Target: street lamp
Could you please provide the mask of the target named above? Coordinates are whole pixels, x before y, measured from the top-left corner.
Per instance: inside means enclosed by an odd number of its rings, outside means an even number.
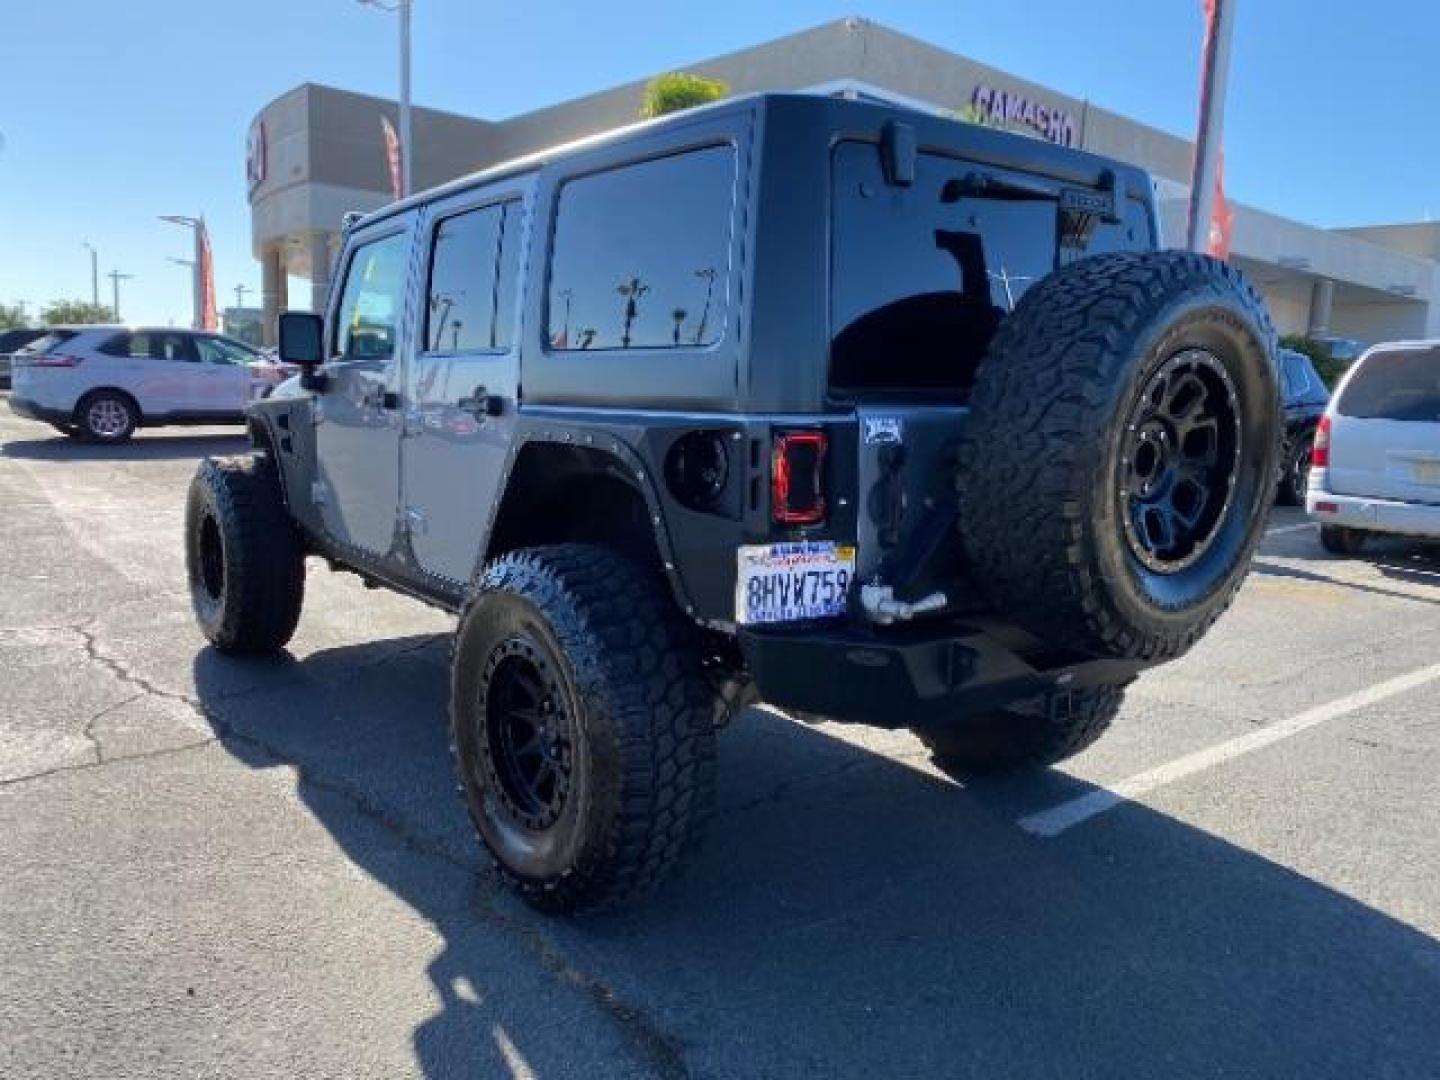
[[[410,79],[411,57],[411,12],[413,0],[357,0],[363,5],[398,14],[400,23],[400,111],[401,197],[409,195],[412,189],[411,180],[411,105]]]
[[[113,268],[108,276],[112,283],[112,310],[115,322],[121,321],[119,297],[119,281],[124,280],[130,280],[134,278],[134,274],[122,273]]]
[[[171,262],[189,269],[193,279],[197,273],[198,262],[196,260],[184,259],[172,256],[166,258]],[[201,306],[202,302],[198,292],[193,292],[192,301],[195,305],[191,328],[200,329],[199,323],[201,315]]]
[[[160,215],[159,220],[191,228],[193,236],[193,261],[173,259],[171,261],[182,262],[192,267],[193,329],[202,329],[201,323],[204,309],[204,286],[201,275],[202,257],[202,241],[203,219],[179,215]]]
[[[88,242],[82,242],[82,246],[90,252],[92,276],[92,302],[94,306],[99,307],[98,276],[98,253],[95,247]]]

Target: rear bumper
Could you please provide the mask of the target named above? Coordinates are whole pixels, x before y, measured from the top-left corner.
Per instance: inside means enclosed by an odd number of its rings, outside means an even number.
[[[1128,682],[1149,665],[1139,660],[1028,660],[983,631],[954,626],[940,634],[912,629],[878,636],[837,626],[819,630],[741,628],[738,639],[761,699],[773,705],[891,729],[935,724],[1052,692]]]
[[[1322,489],[1323,476],[1312,476],[1312,482],[1306,498],[1307,513],[1320,524],[1348,527],[1368,531],[1440,539],[1440,505],[1333,494]]]
[[[69,412],[45,406],[31,399],[12,395],[8,399],[11,410],[21,417],[53,423],[63,423],[70,422],[73,418]]]

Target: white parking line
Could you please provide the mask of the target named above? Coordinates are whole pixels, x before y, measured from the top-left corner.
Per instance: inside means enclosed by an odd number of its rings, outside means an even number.
[[[1272,528],[1267,530],[1265,534],[1267,536],[1281,535],[1316,528],[1319,523],[1311,521],[1299,524]]]
[[[1054,837],[1106,811],[1158,788],[1274,744],[1330,720],[1338,718],[1440,679],[1440,664],[1435,664],[1394,678],[1336,700],[1305,711],[1290,718],[1184,756],[1104,788],[1095,790],[1019,819],[1017,824],[1028,833],[1043,838]]]

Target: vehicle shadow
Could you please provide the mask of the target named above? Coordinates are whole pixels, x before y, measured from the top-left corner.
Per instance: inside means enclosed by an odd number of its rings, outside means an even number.
[[[706,845],[677,880],[642,907],[569,921],[539,917],[496,888],[456,797],[444,726],[448,639],[429,635],[342,648],[257,667],[204,650],[194,661],[195,684],[227,750],[255,768],[295,764],[300,797],[352,861],[434,925],[445,945],[426,967],[442,1005],[413,1032],[416,1065],[428,1076],[504,1074],[518,1056],[537,1075],[1158,1076],[1440,1076],[1440,944],[1405,923],[1263,857],[1145,807],[1127,805],[1054,840],[1035,839],[1014,826],[1016,817],[1090,788],[1058,771],[957,785],[924,768],[918,742],[904,760],[872,753],[832,733],[754,709],[721,736],[721,804]]]
[[[93,460],[136,461],[198,458],[214,454],[236,453],[248,444],[243,429],[236,428],[233,434],[177,434],[140,431],[129,441],[116,445],[102,445],[87,443],[58,434],[50,437],[8,441],[0,445],[0,455],[18,459],[52,461]]]
[[[1358,562],[1369,564],[1387,581],[1400,585],[1440,587],[1440,544],[1401,537],[1372,537],[1362,554],[1350,556],[1327,553],[1316,540],[1312,546],[1298,547],[1279,553],[1257,556],[1252,572],[1265,576],[1293,579],[1325,584],[1367,594],[1431,604],[1440,603],[1440,588],[1433,597],[1340,578],[1323,572],[1324,566]],[[1304,569],[1275,560],[1277,554],[1287,560],[1317,564],[1316,570]]]

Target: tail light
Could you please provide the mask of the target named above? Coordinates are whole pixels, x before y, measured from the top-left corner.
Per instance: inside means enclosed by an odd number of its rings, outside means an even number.
[[[66,354],[33,354],[28,356],[16,357],[14,361],[15,366],[37,368],[73,368],[81,365],[82,357]]]
[[[773,444],[772,471],[772,517],[776,523],[786,525],[812,525],[823,521],[826,511],[823,469],[828,443],[826,433],[819,431],[796,431],[776,435]]]
[[[1311,462],[1312,468],[1328,468],[1330,461],[1331,429],[1331,417],[1327,415],[1322,417],[1317,428],[1312,445]]]

